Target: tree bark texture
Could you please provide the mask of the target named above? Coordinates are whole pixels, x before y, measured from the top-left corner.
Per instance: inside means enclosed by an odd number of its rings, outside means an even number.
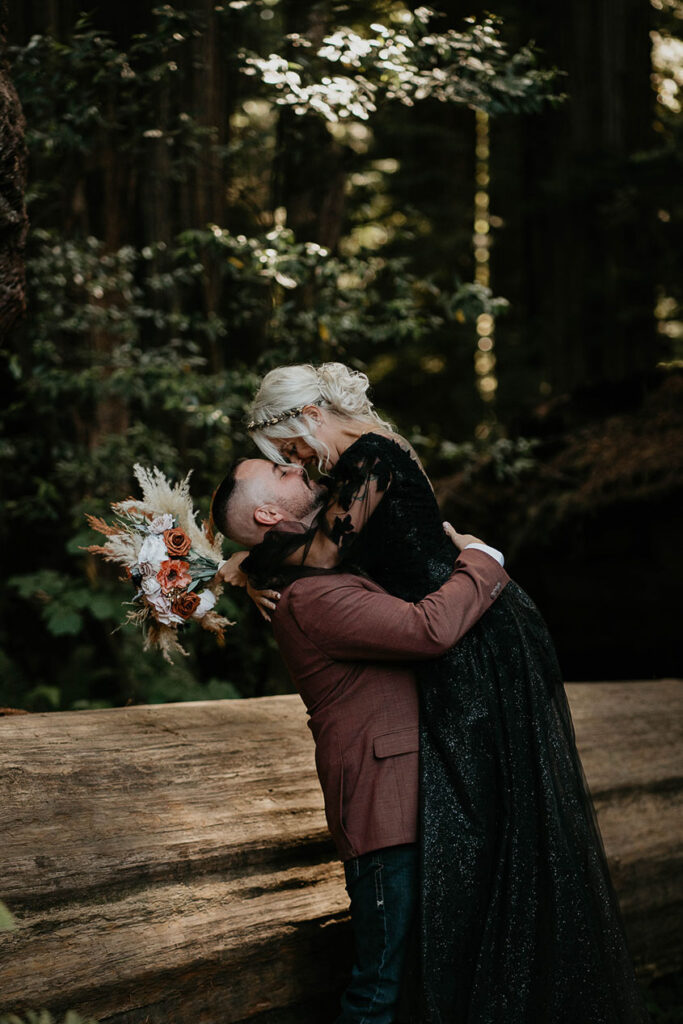
[[[500,319],[497,332],[500,412],[503,417],[517,404],[526,386],[529,405],[539,400],[539,385],[550,385],[555,393],[599,389],[617,391],[644,378],[662,356],[655,335],[654,311],[656,287],[655,230],[656,199],[648,182],[647,162],[637,157],[654,146],[650,48],[651,6],[638,0],[597,0],[589,4],[546,5],[533,0],[530,4],[498,6],[513,46],[534,38],[542,49],[542,62],[567,72],[558,87],[569,95],[563,105],[540,115],[493,118],[491,128],[491,213],[504,222],[492,235],[492,288],[511,300],[511,314]],[[538,366],[534,392],[529,374]]]
[[[25,123],[19,100],[11,81],[5,57],[6,25],[6,0],[0,0],[0,341],[6,337],[17,320],[25,310],[25,284],[24,247],[28,223],[24,199],[26,180],[26,154],[24,140]]]
[[[0,1012],[47,1006],[57,1015],[70,1007],[112,1024],[229,1024],[243,1020],[263,1024],[312,1024],[335,1017],[335,1002],[349,967],[351,952],[343,874],[327,833],[304,710],[296,696],[0,717],[0,783],[4,795],[0,896],[17,917],[17,931],[0,934]],[[681,777],[676,715],[683,702],[680,682],[666,681],[568,685],[583,763],[594,797],[634,956],[643,973],[664,972],[680,957],[682,940],[676,926],[683,890],[680,861]]]
[[[287,210],[287,222],[299,241],[310,240],[332,250],[336,249],[344,226],[346,177],[351,153],[335,140],[319,117],[312,114],[297,116],[290,108],[284,107],[279,114],[276,145],[277,149],[272,202],[274,208],[284,206]],[[320,47],[332,21],[332,10],[327,0],[311,4],[305,0],[287,0],[283,7],[285,33],[296,33],[306,38],[313,47]],[[296,60],[299,55],[295,49],[290,56]]]

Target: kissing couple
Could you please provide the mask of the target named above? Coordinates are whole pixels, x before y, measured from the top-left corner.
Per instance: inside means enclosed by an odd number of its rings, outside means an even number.
[[[649,1021],[634,973],[552,641],[537,608],[502,567],[502,555],[478,539],[443,524],[431,485],[412,446],[378,415],[368,397],[368,378],[340,363],[281,367],[266,374],[250,408],[249,432],[266,459],[240,459],[213,495],[212,517],[219,530],[248,549],[233,555],[220,570],[226,581],[249,586],[272,626],[292,680],[307,707],[329,827],[343,863],[351,907],[355,961],[336,1024],[638,1024]],[[320,484],[311,481],[305,468],[315,464],[326,474]]]

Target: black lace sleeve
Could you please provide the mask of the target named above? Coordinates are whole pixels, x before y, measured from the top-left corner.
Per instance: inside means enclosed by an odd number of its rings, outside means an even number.
[[[255,547],[241,566],[256,586],[263,586],[282,576],[281,571],[284,565],[321,569],[332,569],[341,564],[391,485],[392,471],[390,460],[381,452],[381,446],[366,442],[364,435],[342,455],[327,480],[329,490],[326,503],[311,527],[307,530],[298,523],[282,522],[268,532],[263,542]]]
[[[331,567],[341,562],[362,531],[389,489],[392,482],[392,470],[390,462],[376,447],[356,442],[339,460],[330,479],[330,487],[327,503],[318,521],[318,526],[305,557],[307,564],[323,567]]]

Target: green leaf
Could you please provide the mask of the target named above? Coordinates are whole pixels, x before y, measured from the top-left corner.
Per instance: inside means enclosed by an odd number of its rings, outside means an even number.
[[[0,932],[5,931],[14,931],[17,927],[16,922],[12,913],[2,901],[0,901]]]
[[[119,599],[102,593],[97,593],[90,598],[88,607],[93,617],[100,621],[113,618],[116,619],[120,618],[121,603]]]
[[[51,634],[55,636],[75,635],[80,632],[83,626],[83,620],[81,615],[76,611],[68,607],[55,603],[47,606],[44,610],[44,618],[48,629]]]
[[[15,587],[22,598],[28,599],[41,592],[50,596],[60,593],[64,586],[64,579],[62,575],[52,570],[44,570],[34,573],[11,577],[8,581],[10,586]]]
[[[105,709],[113,706],[111,702],[103,699],[91,700],[83,698],[73,701],[70,706],[70,710],[82,710]]]
[[[61,691],[59,687],[45,684],[41,684],[32,689],[26,696],[26,700],[33,710],[59,710],[61,702]]]
[[[236,685],[228,681],[219,680],[214,678],[209,681],[207,688],[207,697],[210,699],[241,699],[243,695]]]
[[[93,532],[89,529],[83,529],[70,538],[66,545],[66,550],[69,554],[78,555],[84,555],[82,549],[93,542]]]
[[[72,609],[84,609],[90,607],[93,597],[91,590],[88,588],[76,585],[65,588],[65,592],[62,599],[64,605]]]
[[[79,1014],[72,1010],[68,1010],[64,1018],[63,1024],[97,1024],[97,1022],[90,1018],[82,1018]]]

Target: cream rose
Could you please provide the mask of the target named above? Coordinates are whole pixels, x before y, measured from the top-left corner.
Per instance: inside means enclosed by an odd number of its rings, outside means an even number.
[[[205,614],[215,606],[216,602],[216,597],[210,590],[205,590],[201,593],[199,603],[192,616],[193,618],[198,619],[202,618]]]
[[[154,534],[150,534],[145,539],[139,551],[138,558],[138,563],[147,562],[154,566],[154,571],[157,572],[161,564],[167,557],[166,546],[161,536]]]

